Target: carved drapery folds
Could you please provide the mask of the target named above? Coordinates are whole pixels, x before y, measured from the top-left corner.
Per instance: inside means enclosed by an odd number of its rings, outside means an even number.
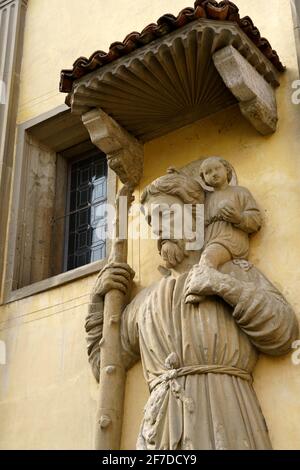
[[[193,9],[185,9],[176,18],[167,14],[155,25],[149,25],[141,34],[132,32],[123,43],[113,43],[108,54],[97,51],[89,60],[80,58],[76,61],[72,71],[62,71],[61,91],[70,92],[66,101],[73,113],[81,116],[93,143],[107,155],[108,162],[128,191],[129,199],[134,187],[138,185],[143,171],[143,143],[238,103],[243,114],[262,135],[276,131],[277,115],[275,89],[279,84],[278,74],[284,69],[277,55],[255,27],[249,17],[239,19],[237,7],[229,1],[219,2],[197,0]],[[119,449],[122,421],[125,375],[125,365],[121,331],[127,331],[123,323],[139,312],[140,297],[128,306],[126,312],[122,314],[124,295],[116,286],[105,293],[104,303],[100,292],[95,287],[92,297],[86,327],[88,333],[89,357],[95,377],[100,378],[98,407],[96,419],[96,449]],[[158,310],[157,299],[161,299],[162,312],[161,319],[168,311],[169,305],[163,304],[166,300],[175,298],[173,291],[174,284],[167,279],[161,282],[159,295],[153,298],[153,313]],[[115,236],[110,260],[123,270],[127,256],[126,241],[122,253],[118,248],[119,238]],[[174,443],[151,442],[154,433],[145,448],[180,448],[182,436]],[[231,318],[231,338],[240,333],[236,324],[223,305],[225,318]],[[251,448],[270,448],[266,432],[261,439],[266,441],[254,443]],[[136,319],[134,324],[128,321],[130,333],[123,343],[130,344],[129,338],[134,338]],[[177,290],[178,299],[183,297],[185,280],[181,276]],[[248,377],[256,360],[256,352],[253,348],[253,359],[247,370]],[[247,358],[252,344],[247,342],[242,356]],[[184,448],[196,448],[189,435]],[[179,305],[185,309],[191,308],[178,300],[174,305],[174,312]],[[133,346],[133,353],[141,347],[137,340]],[[178,418],[183,423],[181,402]],[[209,371],[216,372],[214,364],[212,360]],[[230,371],[226,368],[227,380],[231,382]],[[151,342],[150,338],[144,344],[145,350]],[[175,364],[170,372],[178,374]],[[165,375],[158,370],[157,375],[165,379]],[[261,427],[260,417],[254,428]],[[227,426],[232,420],[228,417],[224,422]],[[237,407],[237,415],[240,420],[240,407]],[[157,400],[155,396],[153,400],[158,410]],[[218,317],[219,302],[215,308]],[[166,322],[166,331],[172,330]],[[173,312],[167,318],[175,318]],[[205,448],[204,441],[198,447]],[[221,336],[220,344],[226,343]],[[198,436],[207,435],[199,431]],[[178,317],[184,317],[178,311]]]

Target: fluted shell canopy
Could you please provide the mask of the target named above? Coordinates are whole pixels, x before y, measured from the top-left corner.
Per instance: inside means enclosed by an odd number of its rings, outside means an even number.
[[[68,99],[74,113],[82,114],[93,108],[101,108],[129,132],[142,141],[148,141],[192,122],[206,117],[235,104],[236,99],[227,88],[213,63],[213,53],[226,46],[231,45],[241,53],[272,86],[278,86],[277,72],[273,66],[235,23],[206,20],[201,19],[186,26],[132,53],[109,64],[77,81]]]

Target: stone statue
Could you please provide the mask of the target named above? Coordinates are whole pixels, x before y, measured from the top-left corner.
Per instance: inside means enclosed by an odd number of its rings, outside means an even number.
[[[205,247],[201,255],[200,266],[204,267],[205,265],[216,269],[233,259],[238,259],[247,260],[249,251],[249,235],[258,231],[261,226],[261,217],[260,212],[254,199],[247,189],[237,185],[231,186],[229,184],[232,178],[232,169],[227,161],[219,157],[210,157],[203,161],[200,168],[201,172],[201,177],[208,187],[213,188],[213,191],[207,191],[205,199]],[[194,303],[202,299],[197,296],[193,296],[189,295],[186,300]],[[193,279],[191,279],[191,288],[193,284]]]
[[[141,359],[145,378],[149,386],[150,396],[145,408],[137,443],[137,449],[162,450],[197,449],[272,449],[267,427],[252,384],[252,373],[260,352],[275,356],[283,355],[289,352],[293,341],[298,338],[298,324],[292,308],[278,290],[265,278],[263,274],[246,260],[235,262],[231,259],[217,269],[208,265],[199,266],[200,250],[190,251],[186,249],[186,239],[174,239],[171,234],[171,240],[159,240],[160,254],[170,269],[170,274],[151,286],[143,290],[124,308],[121,327],[121,339],[124,363],[127,369]],[[131,292],[132,270],[126,263],[113,263],[106,266],[99,275],[94,292],[100,295],[100,311],[91,304],[86,323],[89,358],[94,375],[98,380],[101,357],[99,342],[102,337],[103,313],[103,297],[112,289],[118,289],[123,292]],[[180,172],[173,172],[157,179],[146,188],[142,196],[142,203],[151,219],[151,208],[153,204],[201,204],[204,200],[204,192],[198,180]],[[201,303],[193,304],[184,302],[187,295],[205,296]]]

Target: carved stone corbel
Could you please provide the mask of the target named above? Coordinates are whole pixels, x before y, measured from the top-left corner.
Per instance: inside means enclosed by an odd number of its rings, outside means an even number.
[[[139,182],[143,172],[143,157],[144,153],[142,144],[124,129],[113,119],[101,109],[94,109],[82,115],[82,120],[90,135],[92,142],[102,151],[107,155],[108,163],[110,167],[117,175],[120,179],[122,183],[135,187]]]
[[[276,98],[274,89],[265,79],[233,46],[228,46],[216,52],[213,56],[214,63],[218,71],[227,87],[238,100],[241,111],[245,117],[261,134],[266,135],[276,132],[278,119]]]

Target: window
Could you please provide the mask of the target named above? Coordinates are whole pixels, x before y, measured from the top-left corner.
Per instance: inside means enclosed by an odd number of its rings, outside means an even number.
[[[106,156],[91,142],[88,132],[78,116],[73,116],[64,105],[31,121],[19,126],[13,180],[12,205],[11,218],[9,227],[8,265],[5,278],[5,301],[12,301],[50,288],[100,270],[106,264],[106,257],[110,249],[110,240],[105,240],[106,226],[106,203],[113,204],[116,192],[116,175],[108,168]]]
[[[106,225],[105,210],[107,195],[107,165],[105,155],[96,150],[93,155],[87,158],[83,158],[69,164],[69,192],[67,205],[69,212],[67,216],[66,231],[67,237],[66,270],[73,269],[98,260],[104,259],[106,254],[105,245],[105,233]]]

